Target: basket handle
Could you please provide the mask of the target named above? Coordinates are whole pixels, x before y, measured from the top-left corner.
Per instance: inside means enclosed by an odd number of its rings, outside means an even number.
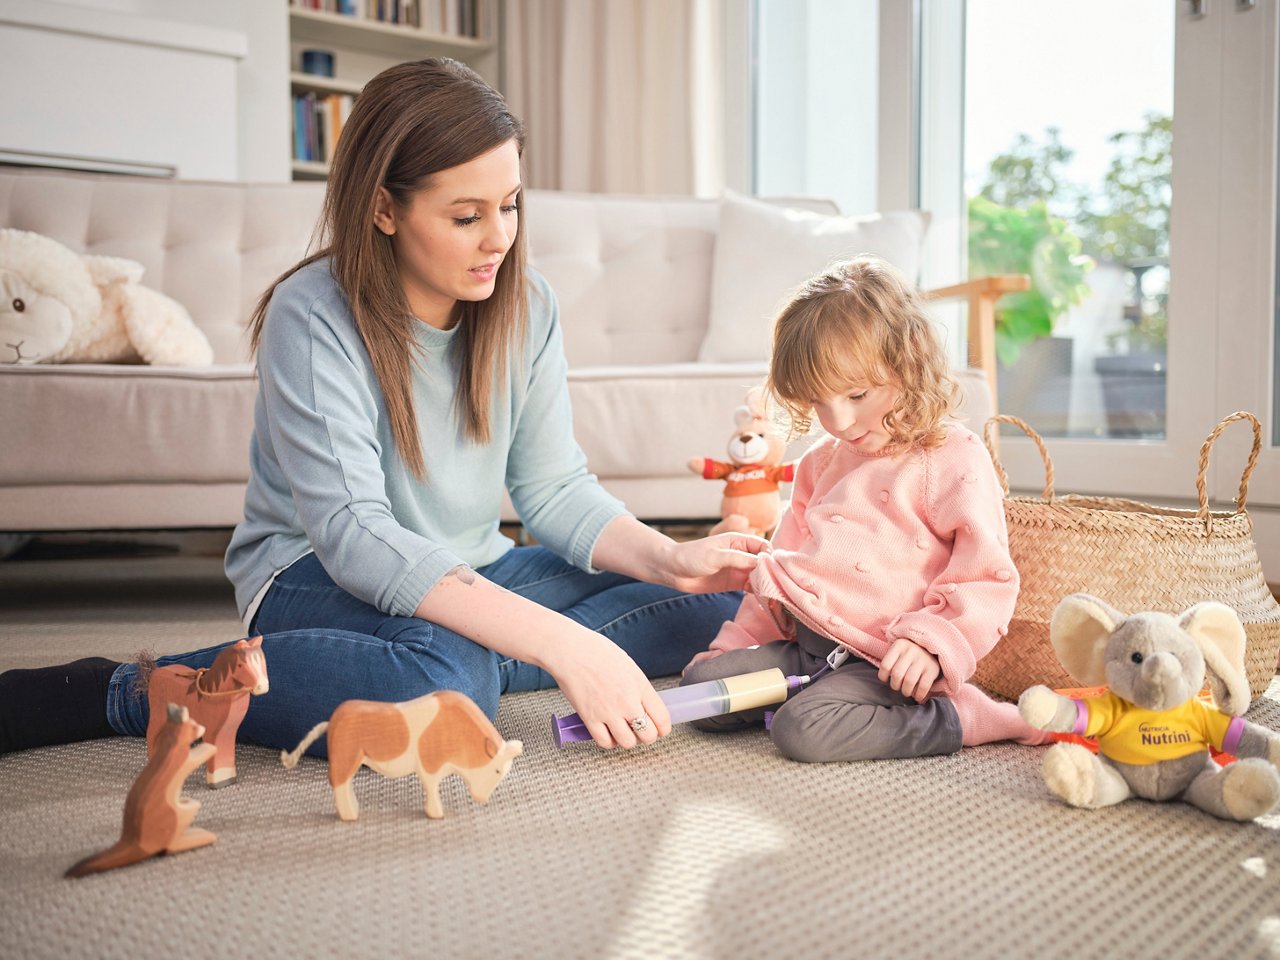
[[[1200,451],[1196,485],[1199,502],[1198,517],[1204,523],[1206,534],[1212,533],[1212,518],[1209,508],[1206,478],[1211,448],[1226,427],[1235,421],[1244,420],[1250,421],[1253,431],[1253,446],[1241,478],[1238,494],[1235,499],[1236,505],[1236,514],[1243,512],[1246,508],[1248,483],[1260,454],[1262,437],[1260,421],[1251,413],[1243,411],[1238,411],[1222,419],[1205,440]]]
[[[1007,474],[1000,461],[996,448],[996,431],[999,423],[1009,423],[1018,427],[1036,444],[1045,467],[1046,477],[1042,498],[1050,502],[1054,497],[1054,469],[1050,456],[1042,438],[1031,426],[1024,421],[1012,415],[1002,414],[993,416],[986,421],[983,434],[985,443],[1006,497],[1011,494]]]

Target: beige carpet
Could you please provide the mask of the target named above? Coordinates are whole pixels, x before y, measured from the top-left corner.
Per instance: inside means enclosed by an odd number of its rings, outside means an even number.
[[[123,797],[146,756],[144,741],[120,738],[0,757],[0,952],[6,957],[529,957],[533,958],[950,957],[1279,958],[1280,954],[1280,814],[1247,826],[1223,823],[1182,805],[1133,802],[1100,813],[1067,809],[1049,796],[1039,777],[1040,749],[1002,745],[917,761],[808,766],[780,759],[763,731],[713,737],[683,727],[649,750],[607,753],[584,744],[558,751],[550,740],[549,715],[566,707],[557,692],[511,696],[503,704],[498,726],[526,748],[486,807],[473,803],[456,777],[444,784],[445,820],[427,821],[415,779],[388,780],[364,770],[356,780],[362,815],[355,824],[337,821],[323,763],[308,759],[286,772],[269,749],[241,745],[239,784],[211,793],[193,776],[185,792],[203,804],[195,824],[219,835],[214,846],[75,881],[61,877],[68,865],[117,839]],[[0,563],[0,668],[48,663],[90,652],[123,656],[144,645],[163,652],[236,637],[239,628],[216,560],[181,558]],[[1280,730],[1279,682],[1249,717]]]

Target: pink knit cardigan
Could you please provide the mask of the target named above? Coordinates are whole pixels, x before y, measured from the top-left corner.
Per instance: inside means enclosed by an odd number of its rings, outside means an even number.
[[[942,672],[931,693],[951,695],[973,674],[977,662],[1007,631],[1020,581],[1010,556],[1001,492],[989,455],[974,432],[951,423],[945,443],[936,449],[866,454],[830,436],[809,449],[797,467],[791,502],[774,536],[770,553],[762,554],[735,620],[725,624],[710,647],[717,651],[794,638],[796,619],[878,666],[893,641],[905,636],[937,657]]]

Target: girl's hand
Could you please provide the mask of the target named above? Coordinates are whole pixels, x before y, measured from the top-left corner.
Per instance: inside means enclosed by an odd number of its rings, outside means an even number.
[[[899,638],[893,642],[881,663],[878,674],[880,680],[889,684],[892,689],[920,703],[926,699],[930,690],[940,673],[940,665],[933,655],[909,639]]]
[[[583,628],[581,633],[566,640],[562,647],[562,657],[547,667],[599,746],[608,749],[617,746],[630,749],[640,743],[651,743],[671,730],[669,711],[642,671],[627,654],[604,636]],[[648,722],[638,732],[631,727],[631,720],[647,716]]]
[[[687,542],[672,542],[665,555],[664,582],[675,589],[690,593],[707,593],[743,589],[760,553],[769,549],[768,541],[750,534],[726,533]]]

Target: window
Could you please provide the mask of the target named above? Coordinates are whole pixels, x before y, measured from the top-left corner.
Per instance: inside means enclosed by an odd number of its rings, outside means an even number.
[[[1278,302],[1277,154],[1279,5],[1238,0],[1196,5],[1174,0],[932,0],[861,2],[760,0],[755,4],[754,185],[757,193],[820,193],[835,197],[848,212],[918,206],[933,213],[922,281],[926,286],[952,282],[966,271],[974,245],[999,233],[1017,236],[1026,265],[1055,310],[1007,331],[1001,409],[1024,416],[1050,438],[1058,489],[1193,504],[1200,445],[1220,418],[1240,408],[1255,412],[1264,422],[1264,448],[1248,492],[1263,564],[1280,581],[1280,312]],[[1235,498],[1251,441],[1246,428],[1235,427],[1214,447],[1208,490],[1219,509]],[[1016,435],[1002,442],[1002,459],[1017,489],[1039,491],[1045,470],[1033,445]],[[840,90],[843,110],[827,96]]]

